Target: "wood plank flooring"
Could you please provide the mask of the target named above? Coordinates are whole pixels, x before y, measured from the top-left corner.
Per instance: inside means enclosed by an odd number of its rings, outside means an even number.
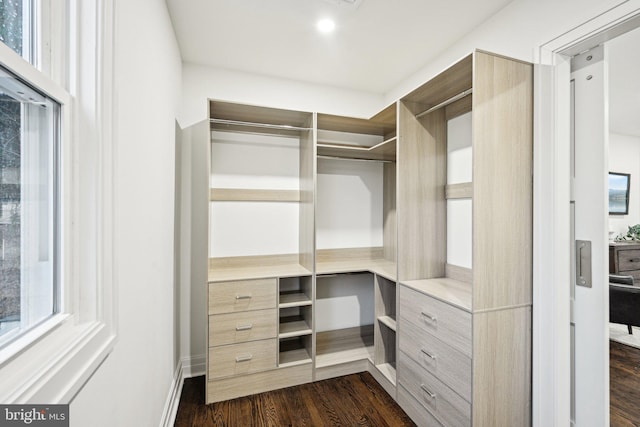
[[[640,427],[640,350],[629,346],[612,341],[610,341],[610,423],[611,427]]]
[[[385,427],[416,426],[411,420],[373,378],[368,372],[346,376],[273,391],[208,405],[204,405],[205,383],[204,376],[186,379],[184,385],[175,422],[175,427],[203,427],[214,426],[235,427],[272,426],[276,427],[293,426],[368,426]]]

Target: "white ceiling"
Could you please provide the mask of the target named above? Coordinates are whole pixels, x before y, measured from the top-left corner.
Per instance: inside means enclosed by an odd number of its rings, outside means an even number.
[[[216,67],[376,93],[385,93],[423,66],[454,42],[508,4],[512,0],[450,0],[446,1],[424,0],[363,0],[357,8],[341,4],[339,0],[166,0],[179,44],[183,61]],[[331,34],[320,34],[315,27],[318,19],[331,16],[336,22],[336,31]]]
[[[640,28],[618,37],[607,43],[609,62],[609,104],[610,128],[612,132],[629,135],[640,136]]]

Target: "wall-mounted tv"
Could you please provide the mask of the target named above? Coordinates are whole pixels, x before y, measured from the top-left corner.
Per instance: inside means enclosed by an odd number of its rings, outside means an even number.
[[[609,212],[610,215],[628,215],[629,200],[630,174],[611,172],[609,172],[608,179]]]

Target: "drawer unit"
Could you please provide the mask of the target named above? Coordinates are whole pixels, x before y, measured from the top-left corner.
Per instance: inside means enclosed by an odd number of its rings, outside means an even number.
[[[409,416],[418,426],[436,427],[440,427],[443,425],[411,395],[403,386],[399,386],[397,392],[398,400],[397,398],[398,403]]]
[[[420,366],[403,352],[401,350],[399,361],[398,372],[400,384],[405,387],[408,393],[436,418],[444,425],[455,427],[469,427],[471,424],[471,404],[464,399],[445,384]]]
[[[635,249],[633,250],[622,250],[618,251],[618,268],[620,272],[630,271],[635,270],[640,270],[640,249]]]
[[[471,402],[471,358],[450,346],[411,322],[403,322],[399,339],[399,348],[421,367],[435,376],[450,387],[468,401]]]
[[[213,315],[209,316],[209,347],[222,345],[253,341],[277,337],[277,332],[278,318],[276,309],[266,309],[268,310],[251,311]]]
[[[239,375],[253,373],[276,368],[277,358],[277,339],[269,339],[265,340],[209,348],[209,363],[208,380]]]
[[[248,280],[225,282],[209,283],[208,290],[208,315],[217,314],[266,309],[271,308],[275,308],[277,303],[277,278]]]
[[[410,322],[419,327],[420,330],[430,333],[439,339],[470,357],[472,353],[471,326],[471,317],[470,313],[404,286],[400,286],[400,316],[401,322]]]

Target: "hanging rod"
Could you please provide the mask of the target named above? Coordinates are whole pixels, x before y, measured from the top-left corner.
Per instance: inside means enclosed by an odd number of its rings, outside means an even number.
[[[371,162],[392,163],[396,163],[392,160],[388,160],[368,159],[355,158],[347,157],[334,156],[326,155],[318,155],[317,158],[322,159],[343,160],[354,161]]]
[[[419,118],[436,110],[443,107],[448,105],[465,97],[473,93],[473,89],[471,88],[464,91],[438,104],[421,113],[418,114],[414,117]]]
[[[247,122],[233,120],[219,119],[212,118],[210,121],[211,123],[227,125],[253,127],[273,129],[295,131],[304,131],[311,130],[311,128],[293,126],[289,125],[280,125],[263,123]]]

